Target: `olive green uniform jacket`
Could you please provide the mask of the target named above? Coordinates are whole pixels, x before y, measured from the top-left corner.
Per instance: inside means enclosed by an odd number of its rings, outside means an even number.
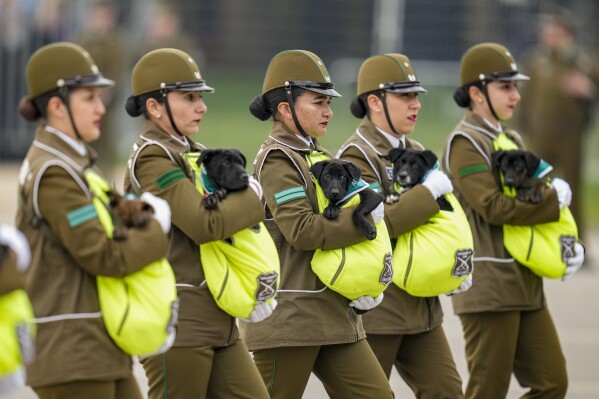
[[[202,203],[202,197],[196,187],[193,172],[182,157],[183,153],[202,151],[204,147],[185,138],[177,140],[151,122],[146,120],[139,138],[134,146],[125,180],[125,190],[136,193],[148,191],[164,199],[170,204],[172,225],[170,233],[170,243],[167,257],[174,271],[180,303],[177,333],[174,347],[192,347],[205,346],[222,347],[227,346],[239,338],[236,319],[220,309],[214,300],[206,284],[203,269],[211,265],[202,265],[200,258],[200,244],[223,239],[242,229],[255,225],[264,219],[264,212],[261,202],[251,189],[239,192],[232,192],[213,210],[206,209]]]
[[[482,118],[467,110],[465,116],[456,127],[448,139],[444,154],[443,165],[450,176],[454,186],[454,193],[461,204],[467,216],[473,233],[474,243],[474,261],[473,284],[468,291],[452,297],[454,309],[457,314],[494,311],[537,310],[545,306],[542,279],[514,260],[505,249],[503,243],[503,224],[522,225],[531,225],[555,221],[559,220],[559,209],[556,191],[547,189],[544,200],[538,204],[525,203],[504,195],[497,175],[491,166],[491,158],[494,151],[493,141],[499,133],[487,125]],[[522,140],[516,132],[507,130],[503,131],[519,145],[523,149]]]
[[[270,317],[259,323],[242,323],[242,335],[250,349],[272,348],[286,346],[312,346],[355,342],[365,337],[361,318],[349,305],[349,300],[326,287],[311,270],[311,260],[315,250],[319,248],[326,250],[342,248],[365,240],[354,225],[352,215],[355,207],[343,208],[337,220],[327,220],[319,211],[314,186],[305,157],[311,152],[310,147],[280,122],[274,122],[269,138],[263,144],[254,162],[254,174],[262,185],[267,213],[266,223],[277,247],[281,263],[281,283],[277,296],[278,306]],[[330,155],[314,138],[315,150]]]
[[[24,288],[24,274],[17,269],[17,257],[9,253],[7,251],[2,259],[0,259],[0,296],[6,294],[15,290]]]
[[[424,298],[412,296],[394,284],[390,284],[384,294],[384,299],[381,304],[363,316],[364,328],[368,334],[413,334],[431,330],[441,325],[443,318],[442,309],[438,297]],[[388,140],[378,131],[367,116],[362,121],[357,130],[345,143],[338,153],[338,157],[352,162],[358,166],[362,172],[362,178],[374,189],[385,196],[394,192],[392,177],[392,164],[386,157],[392,148]],[[426,187],[419,185],[400,196],[400,200],[392,204],[385,204],[385,220],[394,247],[395,238],[423,224],[441,210],[434,198]],[[406,138],[406,148],[424,149],[420,143]]]
[[[84,169],[93,164],[93,150],[87,147],[87,155],[83,156],[57,135],[39,127],[21,168],[20,187],[23,197],[17,215],[17,226],[27,237],[31,247],[32,261],[26,275],[26,290],[31,300],[38,327],[36,359],[28,367],[28,384],[35,387],[87,380],[109,381],[131,377],[132,368],[131,357],[120,350],[109,337],[101,317],[96,281],[96,275],[119,277],[132,273],[151,263],[164,257],[167,249],[167,238],[156,221],[141,229],[131,229],[127,241],[114,241],[109,239],[92,205],[92,197],[83,174]]]

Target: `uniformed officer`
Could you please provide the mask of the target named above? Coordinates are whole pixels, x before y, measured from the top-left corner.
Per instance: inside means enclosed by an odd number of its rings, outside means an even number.
[[[200,244],[224,239],[241,230],[255,225],[264,219],[264,211],[260,200],[262,193],[258,182],[250,178],[250,189],[231,193],[213,209],[206,209],[202,204],[202,196],[195,186],[195,176],[186,156],[202,152],[206,148],[188,137],[196,133],[207,110],[203,95],[214,91],[202,78],[196,62],[186,52],[171,48],[163,48],[146,53],[136,64],[132,73],[132,94],[127,101],[126,108],[129,115],[135,117],[143,115],[145,119],[141,132],[131,154],[125,179],[125,190],[133,192],[149,191],[164,199],[172,206],[172,222],[168,259],[174,269],[180,301],[179,322],[176,341],[167,353],[142,360],[149,382],[149,398],[269,398],[266,389],[244,343],[240,340],[235,318],[219,308],[207,285],[203,268],[211,266],[202,264]],[[276,303],[272,306],[263,302],[255,307],[250,318],[257,322],[270,315]]]
[[[314,185],[309,170],[310,158],[317,155],[331,156],[317,139],[324,136],[333,113],[329,105],[332,98],[339,96],[321,59],[313,53],[302,50],[287,50],[274,55],[267,69],[261,93],[250,104],[250,112],[260,120],[274,120],[267,139],[263,144],[254,162],[254,174],[263,186],[267,217],[267,224],[279,251],[282,277],[277,299],[280,305],[270,318],[259,324],[242,324],[242,335],[254,354],[254,359],[272,398],[301,398],[311,373],[320,378],[330,398],[387,398],[393,396],[387,379],[366,341],[361,319],[358,313],[376,307],[382,298],[366,296],[351,301],[334,291],[327,289],[310,267],[313,255],[316,249],[332,250],[360,243],[365,240],[353,223],[352,214],[355,207],[343,208],[336,220],[326,219],[319,211]],[[374,222],[382,220],[382,205],[373,212]]]
[[[33,343],[34,334],[33,316],[27,294],[23,291],[25,283],[24,272],[29,266],[31,258],[30,248],[26,238],[19,230],[10,225],[2,224],[0,228],[0,340],[3,344],[3,349],[0,353],[0,396],[4,397],[10,395],[24,395],[25,373],[25,364],[33,360],[35,349]]]
[[[154,219],[145,228],[130,229],[127,241],[116,241],[109,238],[98,216],[85,174],[88,169],[94,170],[95,154],[88,144],[100,136],[100,122],[105,111],[99,88],[112,86],[113,82],[103,77],[87,51],[78,45],[66,41],[43,46],[31,56],[27,66],[28,95],[20,102],[19,112],[29,121],[41,120],[33,142],[22,165],[20,176],[20,202],[17,217],[17,226],[27,236],[32,248],[32,263],[27,273],[26,288],[32,302],[38,327],[37,357],[28,368],[27,380],[41,399],[66,398],[142,398],[132,371],[132,358],[115,345],[104,326],[100,309],[96,276],[122,277],[164,257],[168,243],[166,233],[170,227],[170,210],[166,203],[150,195],[143,198],[154,208]]]
[[[579,234],[584,238],[585,216],[583,212],[581,189],[583,182],[587,134],[590,128],[599,97],[599,56],[595,53],[577,43],[574,17],[567,10],[557,7],[551,7],[539,17],[539,43],[528,55],[524,65],[525,71],[532,79],[522,87],[522,102],[515,119],[519,127],[529,142],[532,150],[552,165],[565,179],[570,185],[573,195],[570,208],[578,224]]]
[[[490,162],[494,148],[493,141],[503,132],[518,148],[524,148],[521,138],[515,131],[506,129],[501,122],[510,120],[520,99],[516,83],[529,78],[519,72],[513,56],[504,46],[494,43],[481,43],[472,47],[463,55],[460,68],[461,84],[454,96],[456,103],[467,111],[448,138],[443,159],[445,168],[452,178],[455,193],[469,218],[474,237],[475,284],[465,293],[452,297],[454,309],[460,318],[463,328],[470,376],[466,391],[466,398],[504,398],[507,393],[512,372],[522,386],[530,389],[526,397],[565,398],[568,383],[565,361],[557,333],[544,297],[542,279],[513,259],[504,247],[502,225],[534,225],[558,220],[560,208],[569,205],[571,193],[567,183],[560,179],[553,179],[552,186],[546,190],[544,200],[537,204],[525,203],[504,195]],[[569,260],[565,276],[572,275],[581,265],[585,255],[582,245],[577,243],[574,250],[576,256]]]
[[[424,150],[421,144],[407,137],[414,130],[421,105],[418,96],[426,91],[417,79],[411,61],[403,54],[384,54],[371,57],[363,62],[358,75],[357,97],[352,101],[351,110],[354,116],[362,120],[355,133],[347,140],[338,153],[338,157],[354,162],[362,171],[363,179],[385,196],[394,192],[392,165],[388,157],[391,148],[410,148]],[[419,398],[458,398],[463,396],[461,382],[442,325],[443,312],[438,297],[414,297],[392,283],[385,293],[385,298],[381,305],[363,316],[363,321],[369,343],[388,377],[391,373],[393,365]],[[435,198],[452,191],[451,181],[443,172],[436,170],[428,174],[424,183],[400,195],[399,202],[385,205],[385,217],[390,235],[394,239],[425,223],[440,211]],[[467,290],[472,282],[471,275],[455,293]]]

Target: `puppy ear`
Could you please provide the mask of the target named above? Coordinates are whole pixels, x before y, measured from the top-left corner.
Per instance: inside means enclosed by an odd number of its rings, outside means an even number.
[[[206,150],[202,151],[200,156],[198,160],[197,159],[197,164],[200,165],[204,163],[209,163],[210,159],[215,155],[215,150]]]
[[[353,181],[359,181],[361,174],[361,172],[359,168],[354,164],[350,162],[346,162],[345,164],[344,162],[344,167]]]
[[[406,150],[403,148],[392,148],[388,155],[390,162],[395,163],[399,158]]]
[[[527,176],[529,177],[533,177],[541,161],[540,157],[529,151],[524,152],[524,159],[526,164],[527,172]]]
[[[240,160],[244,168],[246,167],[246,159],[243,153],[237,149],[232,149],[233,154]]]
[[[314,163],[310,168],[310,172],[318,179],[320,179],[320,177],[324,168],[328,162],[326,161],[321,161]]]
[[[429,150],[425,150],[421,153],[428,167],[431,168],[436,164],[438,159],[436,155],[436,154]]]
[[[493,166],[497,168],[500,165],[502,157],[504,156],[506,152],[503,150],[499,150],[492,154],[492,162]]]

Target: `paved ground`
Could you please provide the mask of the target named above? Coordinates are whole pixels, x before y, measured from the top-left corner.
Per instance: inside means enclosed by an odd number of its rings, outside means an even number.
[[[599,231],[594,231],[586,242],[589,253],[589,262],[580,272],[567,282],[546,280],[545,289],[548,302],[558,329],[568,364],[570,386],[568,399],[584,399],[599,398],[599,312],[599,249],[593,245],[599,245]],[[17,199],[17,183],[18,167],[14,165],[0,165],[0,223],[13,223]],[[463,351],[463,340],[459,320],[453,313],[450,301],[444,296],[442,300],[446,315],[444,324],[462,379],[467,380],[467,371]],[[312,377],[304,395],[304,399],[315,399],[328,398],[320,382]],[[391,380],[397,398],[411,398],[415,397],[394,371]],[[519,386],[513,379],[508,398],[519,398],[524,392]],[[30,398],[35,397],[30,391],[24,391],[11,398]],[[145,385],[145,377],[142,369],[136,368],[141,383]]]

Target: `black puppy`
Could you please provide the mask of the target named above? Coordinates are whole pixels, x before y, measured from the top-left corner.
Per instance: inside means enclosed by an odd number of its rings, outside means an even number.
[[[197,164],[204,167],[208,181],[213,188],[213,192],[205,196],[203,200],[203,205],[208,209],[213,209],[218,206],[218,202],[225,198],[229,192],[245,190],[249,184],[249,176],[246,170],[246,158],[238,149],[213,149],[203,151],[198,159]]]
[[[501,172],[504,178],[503,185],[516,189],[516,198],[521,201],[532,203],[538,203],[543,200],[546,186],[545,179],[535,177],[535,173],[540,165],[541,159],[533,153],[529,151],[519,150],[499,150],[493,154],[492,159],[493,166],[497,172]]]
[[[351,184],[359,181],[361,174],[360,169],[352,163],[347,161],[336,159],[329,159],[329,160],[317,162],[311,166],[310,171],[319,182],[326,197],[330,202],[323,214],[328,219],[336,219],[340,211],[340,207],[347,201],[342,201],[346,195]],[[353,214],[353,220],[362,235],[372,241],[376,237],[376,227],[368,220],[367,215],[377,207],[383,201],[383,197],[370,188],[359,191],[360,201]]]
[[[412,188],[422,182],[425,175],[437,162],[437,157],[431,150],[419,150],[410,148],[406,149],[402,148],[393,148],[388,155],[389,160],[393,163],[393,182],[398,183],[401,187],[400,191],[389,194],[385,199],[387,203],[393,203],[399,201],[400,194]],[[442,210],[452,211],[453,209],[443,195],[436,200]]]

